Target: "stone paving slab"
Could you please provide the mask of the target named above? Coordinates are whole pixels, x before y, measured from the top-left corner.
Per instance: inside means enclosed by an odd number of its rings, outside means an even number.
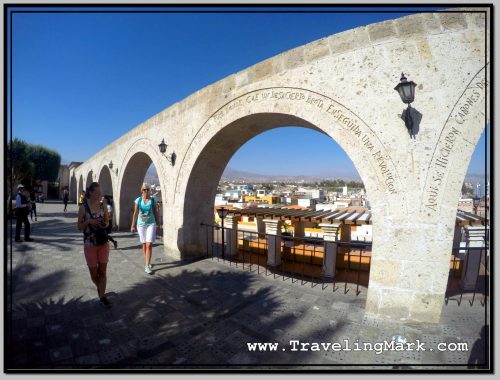
[[[6,367],[11,369],[74,368],[212,368],[215,364],[223,368],[255,368],[247,366],[261,365],[264,369],[283,364],[289,368],[332,369],[368,368],[407,366],[417,369],[463,369],[484,361],[486,351],[483,327],[487,325],[485,309],[480,302],[444,305],[440,323],[435,325],[394,322],[370,318],[364,315],[365,294],[356,295],[318,286],[255,272],[222,261],[207,259],[191,262],[176,262],[163,255],[160,240],[153,250],[153,276],[143,272],[143,260],[137,236],[126,232],[114,233],[120,248],[110,252],[107,293],[114,306],[106,310],[99,303],[84,260],[81,235],[76,228],[76,205],[70,205],[66,214],[56,212],[63,204],[38,204],[38,221],[32,224],[34,243],[13,243],[9,261],[12,265],[12,306],[10,313],[12,333],[8,338],[8,359]],[[404,335],[410,342],[418,339],[435,348],[440,342],[451,343],[468,342],[469,351],[384,352],[378,355],[375,351],[291,351],[289,341],[314,342],[380,342],[391,339],[395,335]],[[249,342],[276,342],[280,344],[276,352],[250,352],[246,347]]]

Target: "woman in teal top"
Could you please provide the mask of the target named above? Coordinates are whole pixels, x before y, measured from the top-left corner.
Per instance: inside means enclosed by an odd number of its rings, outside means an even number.
[[[152,275],[151,255],[152,257],[152,244],[156,238],[156,233],[158,217],[154,198],[150,197],[150,188],[148,184],[144,183],[141,188],[141,194],[135,201],[135,207],[132,221],[131,230],[133,233],[136,229],[136,222],[137,224],[137,230],[139,234],[143,249],[143,252],[145,260],[145,272]]]

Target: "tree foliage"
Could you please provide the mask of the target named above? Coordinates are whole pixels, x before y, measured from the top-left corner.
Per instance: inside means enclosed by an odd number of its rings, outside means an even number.
[[[12,183],[23,183],[26,185],[30,183],[34,175],[35,170],[34,163],[29,158],[29,145],[22,140],[15,138],[9,145],[9,151],[7,157],[7,166],[11,171]]]
[[[29,153],[29,157],[30,161],[34,163],[35,168],[34,179],[39,181],[46,180],[52,182],[56,180],[59,171],[61,159],[60,154],[53,150],[40,145],[30,145]]]
[[[33,145],[15,137],[9,144],[7,159],[8,167],[11,171],[11,176],[12,184],[21,183],[27,186],[32,186],[34,182],[46,180],[50,182],[56,180],[60,166],[61,158],[58,152],[40,145]]]

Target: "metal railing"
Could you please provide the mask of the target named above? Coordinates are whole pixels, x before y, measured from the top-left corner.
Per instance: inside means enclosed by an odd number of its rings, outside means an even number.
[[[478,296],[480,296],[480,302],[483,307],[486,304],[489,293],[490,277],[489,262],[490,258],[489,253],[489,246],[483,247],[454,247],[452,250],[452,256],[450,264],[450,269],[445,297],[445,302],[446,306],[450,301],[456,301],[458,305],[461,305],[463,300],[467,300],[470,306],[473,306]]]
[[[214,225],[202,224],[206,233],[206,248],[205,257],[224,262],[260,274],[271,275],[275,278],[281,277],[283,281],[290,279],[294,283],[298,281],[303,285],[308,283],[313,287],[321,284],[323,290],[331,286],[334,293],[341,288],[345,294],[352,290],[357,295],[368,289],[372,243],[363,241],[337,242],[336,268],[334,278],[324,274],[324,242],[323,238],[307,237],[297,237],[238,230],[233,247],[226,241],[222,246],[222,233],[232,232],[232,229]],[[445,304],[455,300],[459,306],[465,298],[472,307],[479,297],[482,307],[487,301],[489,289],[489,247],[454,247],[450,259],[450,268],[445,296]],[[274,265],[269,264],[269,241],[274,243]],[[480,255],[478,264],[477,256],[472,260],[473,255]],[[468,286],[464,286],[464,279],[467,280]]]
[[[334,292],[341,288],[345,294],[352,290],[357,295],[367,289],[371,259],[371,242],[337,242],[336,274],[332,277],[325,275],[323,271],[324,247],[324,239],[314,237],[296,237],[238,230],[236,240],[233,246],[237,252],[232,252],[227,240],[222,244],[222,233],[232,232],[232,229],[215,225],[201,224],[205,228],[206,250],[205,256],[214,260],[226,262],[237,267],[276,278],[281,277],[283,281],[290,279],[293,283],[300,281],[301,285],[310,284],[313,288],[321,283],[322,289],[328,288],[330,284]],[[269,241],[274,242],[274,265],[268,264]]]

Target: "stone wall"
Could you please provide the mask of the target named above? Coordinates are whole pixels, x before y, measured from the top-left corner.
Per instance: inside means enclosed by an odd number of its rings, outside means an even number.
[[[367,312],[390,318],[437,322],[447,282],[456,209],[462,183],[472,154],[489,115],[487,106],[489,66],[484,13],[425,13],[370,25],[334,35],[297,48],[266,60],[200,90],[147,120],[99,152],[74,171],[80,190],[91,170],[95,178],[111,160],[115,163],[111,176],[117,218],[121,228],[130,229],[130,202],[140,191],[134,188],[144,177],[146,163],[154,163],[158,172],[163,198],[165,252],[175,257],[197,256],[203,252],[204,238],[199,222],[212,222],[214,197],[218,181],[228,161],[240,146],[258,134],[276,127],[294,125],[316,130],[331,136],[349,155],[364,182],[372,206],[373,224],[373,256],[367,305]],[[412,113],[417,123],[414,139],[410,136],[401,118],[405,108],[394,88],[402,72],[418,84]],[[158,145],[163,138],[169,146],[168,154],[175,152],[178,160],[174,167],[158,152]]]

